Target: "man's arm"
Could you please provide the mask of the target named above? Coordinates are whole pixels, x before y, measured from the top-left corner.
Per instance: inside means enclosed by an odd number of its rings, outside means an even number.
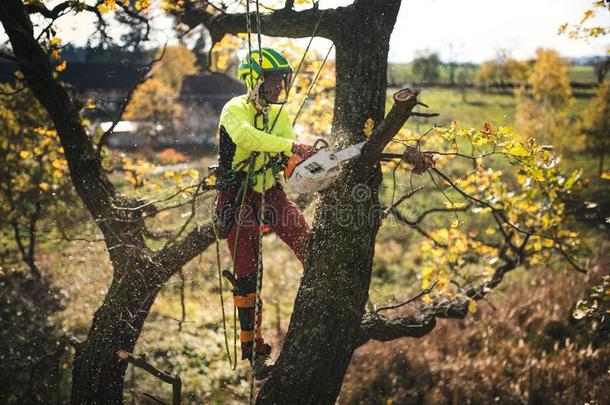
[[[252,151],[261,152],[290,152],[294,143],[292,139],[270,135],[263,131],[257,129],[249,123],[250,119],[248,111],[237,105],[227,105],[223,110],[221,117],[221,123],[227,131],[230,137],[236,145]]]

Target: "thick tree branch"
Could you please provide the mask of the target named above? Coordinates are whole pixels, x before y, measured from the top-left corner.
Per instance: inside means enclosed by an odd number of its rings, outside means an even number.
[[[366,314],[363,318],[360,332],[357,339],[357,346],[361,345],[372,339],[376,340],[387,341],[405,337],[422,337],[431,332],[436,324],[436,318],[448,318],[463,319],[468,313],[469,300],[481,300],[494,288],[500,284],[506,274],[518,266],[521,261],[511,260],[497,267],[491,279],[480,285],[463,291],[464,297],[425,305],[421,307],[420,312],[415,316],[410,315],[388,318],[375,313]],[[527,241],[522,245],[523,249]]]
[[[16,56],[6,52],[0,51],[0,58],[8,60],[14,62],[18,63],[22,63],[24,61],[19,58],[16,57]]]
[[[404,337],[412,337],[419,338],[424,336],[431,332],[436,325],[436,321],[435,317],[418,316],[406,316],[394,318],[388,318],[378,314],[368,313],[363,318],[360,331],[356,339],[356,346],[360,346],[371,340],[388,341]]]
[[[338,34],[340,25],[345,22],[351,8],[350,6],[331,9],[320,10],[316,7],[298,12],[291,9],[284,8],[269,14],[261,14],[261,33],[268,36],[279,37],[301,38],[311,36],[319,19],[320,21],[318,35],[332,40]],[[191,2],[185,4],[185,9],[177,15],[179,21],[192,28],[200,24],[204,25],[209,31],[213,42],[217,42],[226,34],[235,34],[247,32],[245,12],[232,14],[221,12],[208,12],[205,7],[197,7]],[[251,12],[251,21],[255,21],[255,14]],[[203,6],[208,6],[206,1]]]
[[[63,11],[67,9],[72,7],[73,2],[69,1],[65,1],[57,5],[52,9],[47,8],[42,2],[35,2],[29,3],[25,5],[25,9],[28,14],[40,14],[46,18],[54,20],[58,18]]]
[[[156,260],[165,268],[169,270],[177,269],[187,263],[210,245],[216,240],[213,224],[208,223],[193,230],[179,242],[166,247],[157,253]]]
[[[394,137],[412,114],[412,110],[418,103],[417,97],[420,91],[407,88],[397,91],[393,96],[394,102],[393,107],[381,123],[377,126],[362,150],[362,159],[371,162],[379,161],[382,155],[382,151],[386,146]]]

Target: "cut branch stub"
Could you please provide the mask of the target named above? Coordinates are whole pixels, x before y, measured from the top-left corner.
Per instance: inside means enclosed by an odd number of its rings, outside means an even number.
[[[419,90],[415,89],[406,88],[400,90],[395,93],[394,92],[393,98],[395,102],[396,103],[400,103],[407,102],[414,97],[417,98],[418,94],[419,94]]]
[[[384,148],[393,138],[412,114],[412,110],[418,103],[417,97],[420,92],[416,89],[405,88],[400,90],[393,95],[394,103],[391,110],[380,124],[376,127],[368,141],[364,146],[362,151],[363,159],[370,162],[374,162],[378,161]]]

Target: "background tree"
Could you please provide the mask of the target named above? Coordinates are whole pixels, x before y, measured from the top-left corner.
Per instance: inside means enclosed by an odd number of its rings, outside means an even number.
[[[584,129],[587,136],[588,146],[595,151],[599,158],[598,171],[600,175],[603,171],[604,161],[608,146],[608,104],[609,100],[607,74],[610,69],[610,58],[606,57],[596,63],[595,68],[598,85],[595,98],[590,104],[584,117]],[[600,15],[606,17],[610,16],[610,3],[606,1],[589,1],[590,5],[584,12],[579,22],[574,24],[564,23],[559,28],[559,35],[567,34],[572,39],[589,41],[598,38],[602,38],[610,34],[610,25],[592,23],[595,17]]]
[[[527,136],[533,137],[541,141],[549,142],[563,149],[568,145],[572,146],[572,152],[574,145],[580,144],[577,134],[571,122],[570,111],[573,104],[572,90],[569,81],[568,70],[566,62],[562,60],[556,52],[552,50],[538,49],[537,56],[527,82],[529,86],[527,90],[517,89],[517,108],[516,115],[517,127]]]
[[[514,86],[524,86],[527,82],[529,75],[529,67],[527,62],[519,61],[506,55],[506,52],[501,52],[495,60],[487,61],[481,64],[475,79],[479,86],[482,86],[488,89],[493,86],[503,88]]]
[[[412,70],[414,75],[417,79],[418,83],[433,84],[438,82],[440,78],[440,72],[441,62],[437,53],[424,52],[419,54],[412,62]]]
[[[155,58],[160,58],[159,63],[155,64],[151,70],[151,74],[153,78],[158,80],[170,89],[176,96],[180,91],[184,76],[194,74],[198,72],[197,61],[195,54],[183,45],[178,46],[169,46],[158,52]]]
[[[598,157],[598,172],[601,177],[604,170],[604,162],[605,156],[610,148],[610,81],[604,80],[596,90],[595,98],[590,102],[586,111],[583,124],[588,148]]]
[[[35,282],[40,283],[42,275],[36,263],[36,246],[42,234],[48,234],[48,230],[41,229],[41,223],[48,228],[52,223],[44,218],[56,218],[59,222],[73,200],[70,181],[66,178],[67,165],[55,131],[53,130],[46,112],[37,102],[32,102],[32,93],[23,87],[17,90],[4,84],[0,98],[0,113],[3,118],[0,123],[0,158],[3,163],[0,167],[0,189],[3,197],[0,201],[0,227],[11,230],[16,247]]]
[[[184,76],[197,73],[196,56],[185,45],[166,47],[160,50],[155,57],[160,61],[151,68],[150,77],[138,86],[125,110],[124,119],[131,120],[147,121],[152,124],[148,130],[148,135],[152,137],[154,144],[159,134],[159,128],[164,127],[163,132],[172,134],[173,123],[180,115],[182,108],[178,101],[178,97],[181,89]]]
[[[453,43],[449,43],[447,46],[448,54],[447,60],[445,64],[447,67],[449,84],[453,86],[456,85],[456,73],[459,67],[458,58],[463,51],[464,44],[457,45]]]

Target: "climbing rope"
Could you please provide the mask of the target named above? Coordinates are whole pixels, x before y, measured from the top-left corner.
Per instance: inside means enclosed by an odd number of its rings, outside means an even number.
[[[262,188],[261,197],[261,202],[258,214],[259,233],[257,266],[256,271],[256,287],[255,304],[254,337],[251,361],[252,363],[252,367],[254,367],[256,359],[258,345],[256,337],[256,331],[260,324],[262,329],[262,306],[261,293],[262,289],[263,255],[262,256],[263,248],[263,233],[265,206],[267,154],[264,154]],[[255,378],[254,373],[252,371],[250,381],[250,405],[254,404],[254,384]]]
[[[234,333],[234,341],[235,339],[234,348],[234,359],[231,358],[231,353],[229,347],[227,328],[226,321],[226,317],[223,293],[223,285],[222,278],[223,278],[220,261],[220,251],[219,234],[216,225],[216,221],[212,219],[212,224],[216,240],[216,256],[217,268],[219,283],[220,298],[222,313],[223,330],[226,353],[228,360],[232,370],[236,369],[237,358],[236,343],[236,333]]]
[[[334,42],[330,47],[322,63],[310,85],[300,106],[298,111],[293,120],[292,125],[293,126],[295,125],[302,110],[309,97],[310,94],[323,68],[334,46]]]

